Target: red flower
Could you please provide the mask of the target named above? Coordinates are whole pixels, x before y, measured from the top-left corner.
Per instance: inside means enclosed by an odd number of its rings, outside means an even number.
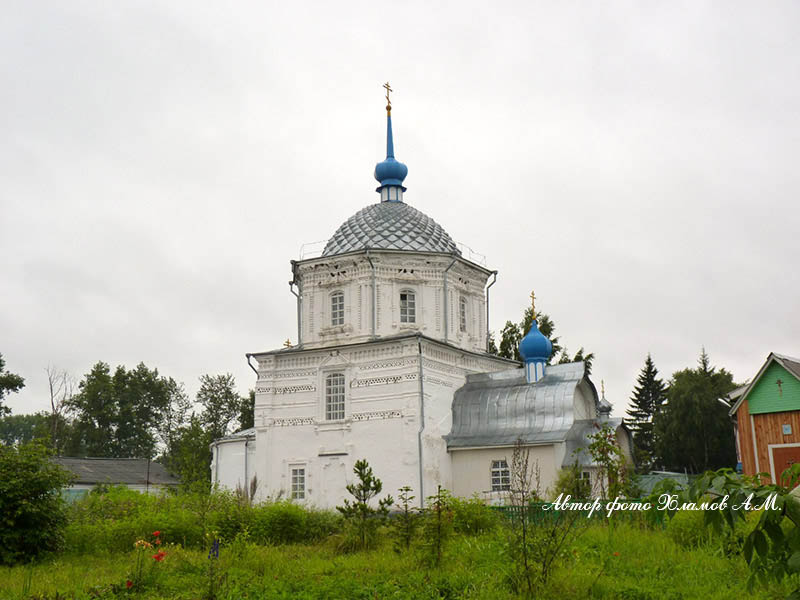
[[[166,552],[163,551],[159,551],[158,553],[152,556],[152,558],[158,562],[159,562],[164,559],[165,555],[166,557]]]
[[[158,530],[152,533],[153,536],[158,537],[160,535],[160,531]]]
[[[131,580],[127,580],[126,582],[126,586],[129,590],[133,585],[133,582]]]
[[[620,555],[620,553],[619,552],[615,552],[612,554],[616,557],[619,557]]]
[[[158,538],[154,541],[155,545],[159,545],[161,544],[161,540]]]

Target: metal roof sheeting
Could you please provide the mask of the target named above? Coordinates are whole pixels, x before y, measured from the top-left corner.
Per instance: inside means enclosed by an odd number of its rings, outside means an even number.
[[[57,457],[51,460],[73,473],[76,477],[73,484],[114,484],[137,485],[176,485],[180,483],[178,479],[169,474],[161,464],[149,460],[149,468],[147,459],[93,458],[79,458]]]
[[[582,437],[584,428],[592,424],[591,420],[576,422],[574,411],[576,389],[585,376],[585,366],[583,362],[547,366],[545,377],[533,384],[528,384],[523,369],[515,369],[493,373],[485,373],[467,376],[467,383],[455,393],[452,407],[453,421],[451,433],[445,437],[449,448],[506,445],[513,445],[519,438],[526,444],[552,443]]]
[[[341,225],[327,243],[321,256],[331,256],[364,249],[404,250],[453,254],[460,255],[460,251],[449,235],[440,225],[420,211],[403,202],[381,202],[366,207],[355,214]]]

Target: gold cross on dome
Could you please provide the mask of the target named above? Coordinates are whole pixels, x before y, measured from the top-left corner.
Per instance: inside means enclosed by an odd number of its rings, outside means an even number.
[[[391,102],[389,94],[393,91],[390,86],[389,82],[386,82],[382,87],[386,88],[387,112],[391,112]]]
[[[535,319],[536,314],[535,311],[535,293],[532,291],[530,295],[531,301],[532,314]]]
[[[288,337],[284,343],[284,347],[291,347],[291,342],[289,338]]]

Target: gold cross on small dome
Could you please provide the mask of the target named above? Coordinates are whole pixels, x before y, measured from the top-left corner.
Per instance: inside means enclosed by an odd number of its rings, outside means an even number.
[[[386,96],[387,104],[386,109],[388,115],[391,111],[391,102],[389,94],[393,91],[390,86],[389,82],[386,82],[383,86],[386,90]]]

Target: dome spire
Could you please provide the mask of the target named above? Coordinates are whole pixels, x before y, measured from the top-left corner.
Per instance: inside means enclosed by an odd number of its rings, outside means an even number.
[[[386,159],[376,165],[374,176],[381,184],[376,190],[381,196],[381,201],[389,201],[402,202],[402,196],[406,189],[402,184],[408,172],[407,166],[396,160],[394,154],[393,138],[391,116],[391,102],[389,94],[392,90],[388,82],[382,86],[386,89],[387,111],[387,148]]]
[[[535,308],[535,295],[532,291],[531,296],[532,323],[530,329],[521,341],[519,345],[519,352],[525,364],[526,376],[528,383],[534,383],[541,379],[544,375],[547,362],[552,354],[552,342],[538,330]]]

